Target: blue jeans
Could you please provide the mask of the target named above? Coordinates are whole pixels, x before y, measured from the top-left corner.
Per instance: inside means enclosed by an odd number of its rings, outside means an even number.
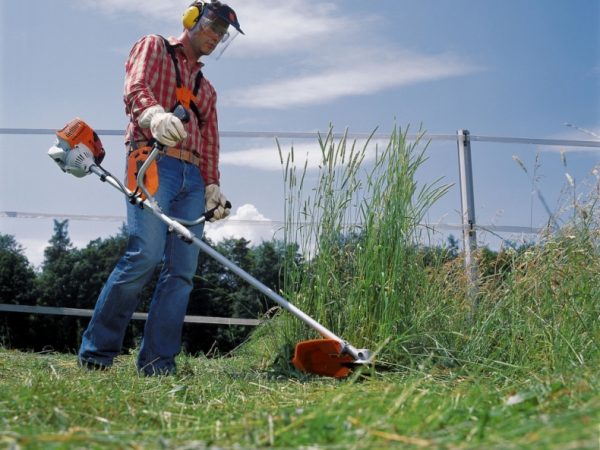
[[[184,242],[173,233],[169,233],[166,224],[149,212],[127,202],[127,216],[129,237],[126,251],[110,275],[98,298],[92,318],[83,336],[78,358],[82,364],[109,367],[120,352],[127,326],[139,302],[141,291],[150,280],[159,264],[164,263],[152,299],[137,362],[139,371],[147,375],[174,373],[176,367],[175,356],[180,352],[182,327],[197,266],[199,249],[195,246]],[[164,213],[170,216],[190,220],[198,218],[204,211],[204,184],[198,167],[168,156],[158,156],[159,187],[154,196]],[[203,223],[189,228],[199,238],[203,231]]]

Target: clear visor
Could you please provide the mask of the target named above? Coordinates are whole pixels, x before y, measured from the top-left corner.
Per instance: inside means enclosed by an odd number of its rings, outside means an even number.
[[[216,59],[220,58],[224,52],[239,33],[235,28],[229,26],[229,24],[223,19],[217,16],[211,11],[209,11],[203,15],[191,31],[194,32],[209,30],[218,36],[220,40],[218,44],[213,51],[210,56]]]

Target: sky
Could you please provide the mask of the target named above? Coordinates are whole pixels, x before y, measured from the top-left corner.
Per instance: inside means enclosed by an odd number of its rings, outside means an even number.
[[[390,133],[394,126],[432,134],[456,134],[458,129],[468,129],[472,135],[558,139],[595,140],[600,132],[600,0],[452,0],[383,0],[379,1],[325,0],[310,3],[298,0],[231,0],[245,34],[237,37],[220,59],[205,58],[204,74],[218,91],[219,126],[222,132],[326,133],[331,125],[336,132],[365,133]],[[59,129],[77,115],[98,130],[123,130],[127,124],[122,97],[125,60],[133,44],[145,34],[180,35],[182,14],[189,0],[102,0],[0,0],[0,128]],[[46,155],[55,136],[0,134],[0,233],[14,235],[35,267],[40,265],[56,216],[113,216],[99,220],[69,220],[70,239],[80,248],[94,238],[111,236],[119,230],[126,206],[121,194],[92,176],[80,179],[62,173]],[[549,218],[541,197],[552,212],[562,208],[566,197],[584,195],[596,181],[599,148],[568,147],[472,142],[476,223],[533,227],[543,226]],[[231,219],[205,227],[209,238],[245,237],[255,244],[273,237],[283,225],[284,188],[283,173],[275,138],[222,138],[221,143],[221,189],[234,205]],[[438,178],[453,186],[426,216],[430,223],[461,223],[456,141],[435,141],[427,149],[428,160],[418,175],[422,184]],[[320,149],[316,138],[280,138],[281,149],[309,158],[309,170],[316,174]],[[123,136],[100,135],[108,154],[102,166],[119,176],[124,172]],[[479,233],[481,244],[486,245],[495,236]],[[6,212],[19,212],[19,218],[1,216]]]

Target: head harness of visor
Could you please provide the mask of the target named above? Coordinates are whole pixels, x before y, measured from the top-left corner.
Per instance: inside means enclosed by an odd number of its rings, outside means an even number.
[[[234,27],[239,33],[244,34],[240,27],[235,11],[229,6],[218,1],[214,1],[210,3],[202,1],[194,1],[183,14],[182,21],[184,28],[188,30],[193,29],[203,16],[209,16],[220,18],[230,25]]]

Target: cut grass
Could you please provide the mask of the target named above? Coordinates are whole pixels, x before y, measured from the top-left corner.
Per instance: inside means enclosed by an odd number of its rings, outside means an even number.
[[[179,374],[172,377],[144,378],[135,373],[134,356],[121,356],[111,370],[104,372],[88,372],[77,367],[74,355],[20,353],[0,349],[0,447],[42,449],[75,448],[259,448],[365,449],[370,448],[557,448],[598,449],[600,418],[600,375],[589,369],[554,376],[508,379],[504,373],[458,370],[437,367],[406,372],[358,374],[344,381],[327,379],[278,377],[253,365],[249,357],[212,359],[179,357]]]

